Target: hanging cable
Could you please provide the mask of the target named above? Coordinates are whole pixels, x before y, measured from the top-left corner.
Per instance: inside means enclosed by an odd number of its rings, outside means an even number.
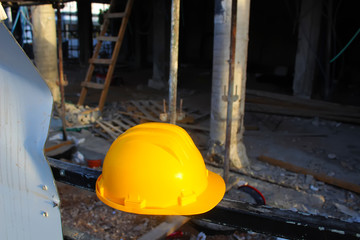
[[[334,62],[339,56],[343,54],[343,53],[349,46],[357,36],[360,32],[360,28],[359,28],[352,38],[350,40],[346,45],[335,57],[330,60],[330,63]]]

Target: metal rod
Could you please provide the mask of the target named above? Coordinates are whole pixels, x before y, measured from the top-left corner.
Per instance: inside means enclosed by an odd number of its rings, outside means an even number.
[[[163,113],[167,113],[166,110],[166,101],[167,100],[163,99]]]
[[[224,179],[227,186],[229,179],[230,157],[231,132],[232,126],[233,101],[234,101],[233,93],[234,87],[235,62],[236,44],[236,39],[237,25],[236,27],[237,19],[237,0],[232,0],[231,21],[231,27],[230,46],[230,50],[229,73],[228,89],[227,100],[227,114],[226,129],[225,148],[224,171]]]
[[[170,123],[172,124],[176,124],[177,112],[176,114],[177,91],[177,83],[178,67],[178,63],[179,29],[180,4],[180,0],[172,0],[171,25],[171,35],[170,58],[170,63],[169,86],[169,101]]]
[[[180,110],[179,109],[181,115],[182,111],[183,105],[183,100],[181,97],[180,102],[180,108],[179,106]]]
[[[62,40],[61,27],[61,17],[60,6],[60,2],[57,2],[57,26],[58,44],[58,48],[59,68],[59,83],[61,95],[61,114],[63,133],[63,140],[65,141],[67,140],[66,125],[65,127],[66,121],[65,116],[66,112],[65,107],[65,95],[64,84],[63,63]]]

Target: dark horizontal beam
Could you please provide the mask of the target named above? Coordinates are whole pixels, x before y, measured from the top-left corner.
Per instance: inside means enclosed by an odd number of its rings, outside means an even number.
[[[360,239],[360,225],[356,223],[349,223],[338,219],[325,217],[275,208],[267,206],[256,206],[246,203],[227,199],[223,199],[215,208],[208,212],[194,217],[213,223],[234,227],[239,230],[247,231],[251,231],[294,239]]]
[[[0,0],[0,2],[2,2],[4,6],[10,6],[13,4],[15,4],[21,6],[41,5],[46,4],[53,4],[59,2],[59,1],[63,3],[74,1],[72,0]],[[101,3],[110,4],[110,0],[93,0],[90,2],[95,3]]]
[[[224,198],[213,210],[203,214],[191,217],[222,225],[230,226],[240,230],[260,232],[289,238],[304,239],[360,239],[360,223],[349,223],[339,219],[332,218],[280,209],[267,206],[256,206],[246,203]],[[91,169],[74,164],[61,161],[49,158],[49,162],[52,169],[55,180],[92,191],[94,191],[96,181],[101,171]]]
[[[96,181],[98,177],[101,173],[101,171],[85,167],[75,164],[66,162],[51,158],[47,158],[51,167],[53,173],[54,179],[60,182],[64,183],[85,189],[91,191],[95,191],[95,187]]]

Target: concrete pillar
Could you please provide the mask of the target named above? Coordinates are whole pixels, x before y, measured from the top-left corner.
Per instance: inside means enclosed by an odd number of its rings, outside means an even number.
[[[32,16],[33,32],[33,47],[35,64],[41,75],[49,87],[52,93],[55,102],[60,103],[60,92],[59,87],[57,83],[59,78],[58,72],[57,51],[56,29],[55,20],[55,12],[51,4],[44,5],[38,5],[31,7]]]
[[[79,56],[79,60],[81,64],[87,66],[89,58],[91,58],[93,52],[92,25],[91,1],[87,0],[78,0],[77,2],[77,6],[78,12],[77,10],[78,18],[78,27],[79,45],[79,49],[80,51]]]
[[[134,53],[134,67],[138,69],[142,68],[142,67],[146,66],[148,60],[147,55],[148,57],[148,40],[152,38],[151,29],[157,25],[152,25],[153,14],[152,10],[153,6],[153,1],[148,1],[144,2],[140,1],[134,1],[134,5],[132,9],[131,17],[130,22],[132,22],[132,26],[129,28],[135,29],[131,35],[129,34],[127,41],[129,45],[128,49],[133,49]],[[134,39],[130,37],[134,34]],[[132,52],[128,51],[127,55]]]
[[[319,60],[318,57],[318,46],[320,30],[320,26],[322,13],[322,0],[317,1],[307,0],[302,0],[301,5],[300,20],[298,34],[298,42],[296,58],[295,65],[295,70],[293,84],[293,92],[294,96],[305,98],[311,98],[316,67]]]
[[[231,13],[231,0],[215,0],[214,37],[212,87],[211,110],[210,135],[211,142],[210,151],[211,155],[223,156],[226,130],[227,108],[227,100],[222,97],[227,94],[229,75],[230,39]],[[234,84],[235,88],[234,95],[240,96],[233,104],[232,125],[230,151],[230,159],[232,164],[239,169],[248,165],[248,159],[245,147],[242,141],[244,128],[243,123],[245,98],[246,76],[248,36],[250,9],[250,0],[238,0],[237,23],[235,66]]]
[[[150,79],[148,85],[153,88],[157,89],[161,89],[166,87],[167,75],[165,61],[166,57],[168,54],[168,45],[165,40],[166,40],[165,34],[166,30],[167,23],[166,18],[166,13],[167,9],[166,2],[162,0],[153,0],[153,72],[152,79]]]

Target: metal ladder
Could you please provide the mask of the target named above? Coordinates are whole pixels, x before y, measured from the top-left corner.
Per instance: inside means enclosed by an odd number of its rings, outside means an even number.
[[[89,88],[102,90],[99,102],[98,108],[101,112],[104,106],[111,81],[115,68],[118,55],[121,47],[125,32],[126,28],[130,15],[134,0],[128,0],[125,8],[124,12],[113,12],[114,5],[116,0],[111,0],[109,12],[104,15],[104,22],[100,34],[97,38],[97,44],[96,44],[92,58],[89,59],[89,67],[86,76],[85,80],[81,84],[82,88],[79,99],[77,105],[83,105]],[[107,71],[105,80],[103,84],[97,83],[91,81],[94,73],[95,65],[108,65],[108,69]],[[99,54],[104,41],[112,42],[116,42],[114,48],[111,58],[106,59],[102,58],[99,58]],[[117,36],[105,36],[110,23],[110,19],[115,19],[118,18],[122,18],[121,25]]]

